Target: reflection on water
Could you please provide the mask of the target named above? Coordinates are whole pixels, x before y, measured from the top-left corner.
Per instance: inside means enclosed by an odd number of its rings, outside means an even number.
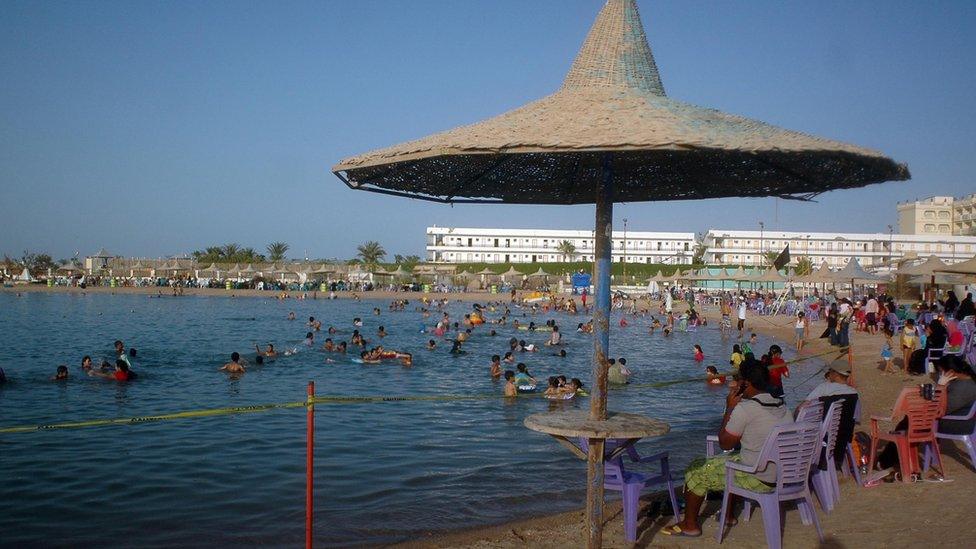
[[[314,380],[319,395],[425,395],[501,393],[503,384],[488,377],[490,355],[505,353],[511,336],[541,345],[549,335],[497,327],[494,338],[481,326],[466,345],[467,355],[453,358],[442,341],[434,352],[423,349],[431,334],[419,332],[424,320],[414,311],[391,313],[379,302],[326,301],[280,302],[269,299],[28,294],[20,299],[0,294],[0,333],[7,335],[0,363],[12,381],[0,390],[0,426],[160,414],[183,410],[303,400],[308,380]],[[261,413],[97,428],[0,435],[0,529],[5,544],[129,546],[293,545],[303,540],[304,408]],[[577,507],[582,504],[584,465],[548,437],[523,428],[524,416],[553,409],[587,409],[589,400],[550,402],[537,398],[328,404],[316,405],[316,535],[323,544],[391,541],[428,531],[490,523]],[[676,471],[704,452],[703,438],[719,425],[726,391],[694,382],[655,390],[626,388],[610,392],[609,408],[657,417],[672,424],[670,435],[638,444],[644,453],[657,448],[670,450]],[[692,360],[692,344],[701,344],[708,364],[724,369],[730,344],[711,328],[693,334],[647,335],[645,320],[613,330],[612,356],[626,356],[636,384],[702,375],[703,366]],[[572,329],[583,317],[555,316],[564,330],[567,358],[554,357],[547,350],[518,356],[542,384],[549,375],[579,377],[590,387],[590,337]],[[414,353],[414,366],[355,364],[353,348],[346,356],[319,351],[330,324],[342,331],[332,339],[349,340],[354,316],[363,318],[362,333],[375,344],[380,324],[391,334],[382,345]],[[133,366],[140,378],[126,385],[81,375],[81,356],[113,360],[112,343],[116,338],[139,350]],[[253,361],[254,344],[272,342],[282,351],[297,346],[300,353],[258,366]],[[307,330],[304,322],[285,320],[290,310],[300,319],[314,316],[324,322],[314,350],[300,345]],[[236,377],[217,371],[234,350],[250,355],[248,373]],[[72,376],[67,383],[49,382],[58,364],[68,364]],[[471,306],[454,302],[447,308],[458,320]],[[382,316],[371,315],[374,305],[383,309]],[[786,393],[795,402],[802,389]]]

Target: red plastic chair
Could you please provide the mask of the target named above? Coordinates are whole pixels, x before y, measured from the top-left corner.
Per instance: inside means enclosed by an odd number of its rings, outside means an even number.
[[[931,445],[940,469],[944,477],[945,470],[936,439],[936,421],[946,413],[946,395],[944,386],[936,386],[933,400],[928,400],[922,397],[919,388],[906,388],[902,390],[889,417],[871,416],[871,443],[869,464],[874,465],[876,461],[878,443],[883,440],[895,443],[898,451],[900,471],[903,482],[912,482],[913,474],[922,474],[918,451],[926,445]],[[892,422],[901,417],[907,417],[907,425],[905,429],[897,430],[884,430],[879,426],[879,422]]]

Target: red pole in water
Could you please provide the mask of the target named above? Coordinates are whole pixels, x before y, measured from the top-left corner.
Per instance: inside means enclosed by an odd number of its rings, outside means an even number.
[[[313,515],[313,474],[314,452],[314,381],[309,381],[307,389],[307,421],[306,444],[306,541],[305,545],[306,549],[312,549]]]

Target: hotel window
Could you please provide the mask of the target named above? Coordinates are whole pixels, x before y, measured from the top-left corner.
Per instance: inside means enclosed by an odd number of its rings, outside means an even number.
[[[924,232],[931,233],[935,232],[936,228],[934,224],[925,224],[924,227]]]
[[[926,219],[934,219],[935,217],[935,212],[930,210],[924,212],[923,217]]]
[[[950,218],[950,216],[949,212],[945,211],[941,211],[937,214],[940,220],[945,220]]]

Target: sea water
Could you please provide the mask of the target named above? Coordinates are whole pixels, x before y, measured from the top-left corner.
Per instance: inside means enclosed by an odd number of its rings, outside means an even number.
[[[437,310],[423,320],[413,298],[404,312],[389,312],[385,301],[319,300],[213,297],[150,297],[142,295],[0,293],[0,364],[10,381],[0,387],[0,427],[151,415],[189,410],[304,400],[307,381],[314,380],[318,395],[370,396],[502,394],[503,384],[489,377],[490,355],[504,355],[512,336],[537,345],[540,352],[516,354],[544,389],[546,377],[561,374],[591,384],[592,335],[575,332],[584,316],[512,308],[512,318],[541,324],[554,317],[563,332],[565,359],[543,345],[550,333],[518,331],[510,326],[481,325],[465,345],[466,355],[452,356],[448,342],[427,332],[441,316]],[[304,538],[305,408],[95,428],[0,434],[0,537],[6,546],[129,546],[298,545]],[[318,545],[386,543],[434,531],[490,524],[581,507],[583,503],[585,465],[549,437],[524,428],[526,415],[560,409],[589,409],[586,397],[555,404],[540,398],[318,404],[315,408],[315,535]],[[641,453],[668,449],[676,476],[692,458],[704,455],[704,437],[718,429],[727,390],[696,382],[657,388],[620,388],[609,393],[609,409],[647,415],[670,423],[670,434],[638,443]],[[634,385],[701,376],[707,364],[727,371],[732,339],[721,337],[716,322],[694,333],[648,334],[649,319],[633,319],[622,329],[616,312],[612,319],[611,356],[627,358]],[[362,317],[368,343],[414,353],[412,368],[390,360],[378,365],[357,364],[357,347],[344,356],[320,350],[331,324],[341,331],[332,339],[349,341],[354,317]],[[118,338],[138,353],[132,364],[139,378],[129,384],[85,376],[80,367],[82,355],[114,363],[113,342]],[[795,404],[817,381],[818,363],[795,366],[793,378],[786,380],[788,403]],[[254,367],[254,346],[271,342],[281,352],[296,347],[299,353]],[[218,371],[234,350],[251,359],[247,374],[237,377]],[[302,345],[309,315],[324,323],[312,349]],[[471,303],[452,302],[447,308],[453,322],[471,310]],[[70,367],[69,381],[50,381],[60,363]],[[705,363],[693,361],[693,344],[703,346]],[[382,340],[375,335],[381,324],[390,335]],[[761,337],[756,351],[774,343]],[[424,349],[431,338],[438,340],[434,351]]]

